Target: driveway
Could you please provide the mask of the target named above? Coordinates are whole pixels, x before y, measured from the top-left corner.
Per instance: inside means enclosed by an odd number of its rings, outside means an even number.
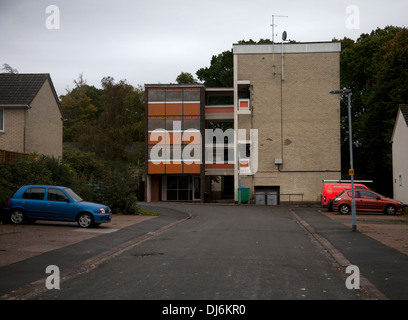
[[[0,267],[42,254],[43,253],[54,250],[105,234],[116,232],[121,229],[154,218],[154,216],[130,215],[114,215],[111,223],[103,224],[96,228],[91,228],[87,229],[81,228],[76,223],[47,221],[37,221],[32,224],[19,225],[5,224],[0,224]]]

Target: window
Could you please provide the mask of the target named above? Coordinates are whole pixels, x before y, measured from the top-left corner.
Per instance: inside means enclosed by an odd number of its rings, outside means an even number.
[[[158,129],[165,129],[165,119],[149,119],[148,122],[148,130],[150,131]]]
[[[180,89],[167,89],[166,92],[166,101],[182,101],[182,90]]]
[[[48,192],[48,200],[51,201],[56,201],[67,202],[68,200],[67,196],[60,190],[56,189],[49,189]]]
[[[402,175],[399,175],[399,186],[402,186]]]
[[[38,200],[43,200],[44,198],[45,192],[45,188],[31,188],[27,190],[26,190],[23,195],[22,197],[23,199]]]
[[[377,197],[376,195],[368,191],[359,191],[360,197],[360,198],[367,199],[376,199]]]
[[[4,132],[4,109],[0,109],[0,132]]]
[[[193,176],[167,176],[167,200],[171,201],[172,200],[176,200],[182,201],[189,200],[193,200]]]
[[[195,118],[193,119],[184,119],[183,126],[183,130],[187,130],[192,129],[200,130],[200,120],[199,118]]]
[[[241,83],[239,84],[238,85],[238,111],[241,111],[241,113],[250,113],[251,107],[251,87],[250,83]]]
[[[83,201],[83,199],[72,190],[70,188],[66,188],[64,189],[65,191],[74,201],[79,202]]]
[[[170,131],[175,130],[180,131],[182,128],[182,119],[180,118],[176,118],[172,119],[165,119],[166,127],[165,129]]]
[[[163,89],[150,89],[148,92],[148,101],[150,102],[165,101],[165,90]]]
[[[184,101],[200,101],[200,89],[184,89]]]

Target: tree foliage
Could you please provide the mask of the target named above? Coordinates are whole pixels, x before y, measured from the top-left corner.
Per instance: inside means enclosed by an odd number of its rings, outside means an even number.
[[[226,51],[218,55],[213,56],[210,63],[210,67],[200,68],[196,73],[199,80],[203,81],[205,86],[210,87],[233,87],[233,54],[232,50]]]
[[[129,84],[124,79],[115,84],[114,78],[109,77],[102,78],[102,86],[101,103],[103,107],[103,111],[97,119],[90,121],[84,130],[84,134],[79,137],[79,143],[81,147],[109,159],[129,160],[132,155],[130,151],[134,146],[134,142],[144,142],[144,91],[140,88],[135,88]]]
[[[2,71],[3,69],[3,73],[17,74],[18,72],[18,70],[11,67],[9,64],[5,63],[3,65]]]
[[[354,153],[354,158],[356,173],[356,178],[367,179],[372,179],[374,183],[373,187],[379,192],[392,196],[392,148],[390,142],[399,105],[408,103],[408,29],[397,27],[389,26],[383,29],[377,29],[368,34],[363,34],[355,41],[346,38],[342,40],[341,65],[341,86],[352,89],[352,110]],[[344,173],[348,168],[349,158],[348,145],[347,104],[345,100],[342,104],[342,162]]]
[[[102,90],[98,89],[93,86],[88,86],[83,78],[82,73],[77,80],[74,80],[75,88],[70,91],[67,88],[67,94],[60,97],[60,102],[66,118],[64,122],[63,135],[64,142],[77,142],[86,127],[91,121],[96,120],[103,111],[103,107],[101,103],[101,98]]]
[[[177,84],[195,84],[199,82],[195,79],[194,78],[192,74],[186,72],[182,72],[177,76],[176,80]]]
[[[76,87],[61,98],[61,103],[66,119],[64,123],[64,142],[75,142],[85,151],[93,152],[97,155],[112,160],[130,160],[141,162],[140,144],[144,142],[144,90],[139,87],[135,88],[124,80],[115,83],[113,77],[104,77],[101,82],[102,90],[87,85],[81,74],[75,82]]]

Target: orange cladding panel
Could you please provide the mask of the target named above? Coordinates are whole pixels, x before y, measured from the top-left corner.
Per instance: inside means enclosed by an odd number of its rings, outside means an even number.
[[[200,115],[200,104],[198,103],[185,103],[184,106],[184,115]]]
[[[248,108],[249,106],[249,102],[245,100],[241,101],[240,102],[240,108]]]
[[[168,174],[183,173],[183,165],[182,163],[178,164],[168,163],[166,165],[166,173]]]
[[[192,163],[190,164],[183,164],[184,168],[184,173],[200,173],[200,164],[198,163]]]
[[[163,163],[155,164],[151,162],[149,162],[148,165],[148,174],[164,174],[165,172],[165,164]]]
[[[171,104],[167,103],[169,104],[166,104],[166,115],[182,115],[183,111],[183,107],[181,103],[177,103]]]
[[[148,109],[148,115],[150,116],[165,115],[165,107],[164,103],[162,104],[150,104],[149,102]]]

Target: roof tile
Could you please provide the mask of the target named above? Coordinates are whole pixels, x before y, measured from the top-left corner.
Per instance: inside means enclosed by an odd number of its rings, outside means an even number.
[[[49,74],[14,74],[4,73],[0,75],[0,105],[15,105],[30,104],[33,100],[43,85],[45,81],[49,78]]]

